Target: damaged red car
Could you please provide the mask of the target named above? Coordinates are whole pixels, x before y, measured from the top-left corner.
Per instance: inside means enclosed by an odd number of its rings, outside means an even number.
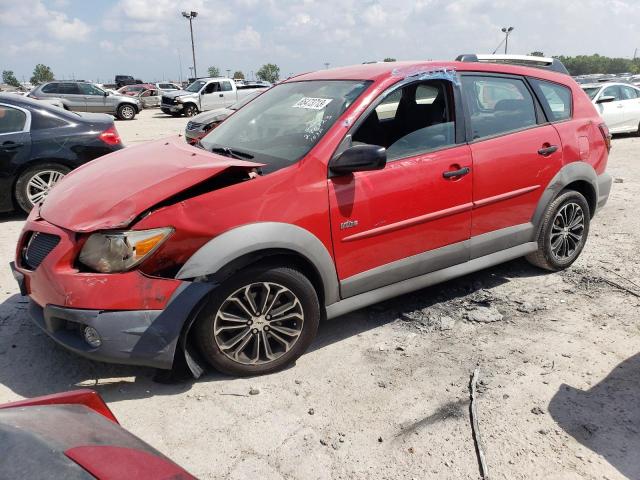
[[[368,64],[310,73],[286,80],[246,105],[193,147],[174,137],[126,149],[82,167],[68,175],[29,216],[17,247],[14,273],[24,294],[30,296],[30,315],[45,332],[63,346],[89,358],[168,369],[183,355],[195,376],[208,364],[231,375],[252,375],[273,372],[296,360],[313,342],[319,322],[392,297],[520,257],[548,270],[565,269],[575,261],[587,241],[590,221],[607,200],[612,178],[605,172],[610,144],[608,130],[587,97],[558,61],[539,57],[508,59],[468,55],[455,62],[407,62]]]

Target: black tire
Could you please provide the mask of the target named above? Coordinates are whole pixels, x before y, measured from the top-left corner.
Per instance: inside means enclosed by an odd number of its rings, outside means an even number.
[[[172,115],[172,113],[169,109],[165,108],[161,108],[161,111],[164,113],[168,115]]]
[[[55,163],[45,163],[29,168],[20,174],[14,186],[14,197],[18,205],[24,212],[28,213],[35,206],[30,199],[30,189],[29,182],[37,175],[45,174],[45,172],[57,172],[65,176],[70,170],[69,168],[63,165]]]
[[[311,282],[298,270],[286,267],[262,266],[264,267],[252,267],[239,272],[224,282],[212,293],[197,319],[193,333],[200,351],[209,364],[222,373],[235,376],[250,376],[266,374],[280,370],[293,362],[305,352],[315,337],[320,319],[320,307],[317,294]],[[250,285],[259,285],[266,281],[272,286],[283,287],[293,296],[298,300],[297,307],[302,313],[300,332],[290,349],[280,352],[277,358],[253,365],[234,360],[219,347],[220,335],[217,340],[214,332],[215,322],[221,308],[230,306],[229,298]],[[251,350],[255,354],[256,340],[260,346],[260,339],[270,338],[270,345],[278,350],[279,342],[274,339],[273,332],[266,331],[272,323],[262,321],[262,325],[266,324],[265,331],[257,332],[253,327],[242,324],[236,328],[245,335],[243,339],[249,336],[246,350]],[[262,316],[269,312],[275,312],[279,308],[266,309],[262,307]],[[272,320],[278,328],[286,325],[281,321]],[[254,296],[254,304],[262,304],[262,299]],[[269,298],[268,293],[262,305],[266,305]],[[233,333],[224,333],[230,337],[237,334]],[[253,326],[258,326],[257,317],[253,317],[256,322]],[[230,342],[227,338],[221,340]],[[234,347],[244,342],[240,341]],[[262,346],[264,352],[264,342]]]
[[[128,103],[124,103],[119,106],[117,110],[117,118],[121,120],[133,120],[136,115],[136,107]]]
[[[584,247],[588,236],[591,216],[589,204],[581,193],[571,190],[564,190],[549,205],[545,211],[537,238],[538,250],[526,256],[527,260],[536,267],[551,271],[559,271],[567,268],[578,258]],[[576,221],[580,212],[582,213],[582,226],[563,228],[564,223],[560,212],[572,212],[576,212]],[[568,242],[565,250],[561,245],[559,252],[554,252],[562,242]],[[552,234],[554,238],[554,244],[552,244]],[[579,240],[574,239],[578,234]],[[567,230],[564,234],[562,230]]]
[[[189,103],[185,105],[183,109],[183,113],[185,117],[191,117],[196,115],[199,113],[198,109],[196,105],[191,103]]]

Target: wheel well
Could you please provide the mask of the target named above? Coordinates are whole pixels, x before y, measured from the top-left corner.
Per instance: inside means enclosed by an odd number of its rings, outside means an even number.
[[[292,250],[282,249],[269,249],[250,253],[237,258],[215,273],[209,276],[208,281],[223,282],[235,273],[248,267],[263,266],[287,266],[295,268],[305,275],[313,285],[318,295],[318,298],[321,306],[325,305],[324,284],[320,274],[315,266],[304,256]]]
[[[136,112],[137,113],[139,113],[139,110],[137,106],[133,103],[125,101],[124,101],[120,103],[116,109],[117,110],[126,105],[128,105],[132,107]]]
[[[582,180],[576,181],[569,184],[563,190],[572,190],[576,191],[580,193],[584,196],[588,203],[591,217],[594,216],[597,204],[596,192],[593,186],[589,182]]]

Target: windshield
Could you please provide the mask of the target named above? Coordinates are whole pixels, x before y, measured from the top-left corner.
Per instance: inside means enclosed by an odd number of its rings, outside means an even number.
[[[592,101],[597,94],[601,87],[583,87],[583,89],[585,92],[589,97]]]
[[[237,102],[229,107],[228,108],[232,110],[238,110],[254,99],[254,98],[263,93],[265,92],[263,91],[256,91],[258,92],[251,93],[246,96],[241,100]]]
[[[185,90],[191,92],[199,92],[201,88],[205,85],[206,81],[195,81],[189,85]]]
[[[244,158],[265,164],[263,172],[268,173],[295,163],[310,151],[341,115],[359,96],[368,86],[370,82],[348,80],[328,81],[305,81],[280,84],[265,92],[229,118],[214,130],[201,141],[203,148],[218,153],[240,155]]]

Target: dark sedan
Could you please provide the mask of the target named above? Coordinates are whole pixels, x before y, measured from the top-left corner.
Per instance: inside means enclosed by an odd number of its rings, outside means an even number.
[[[0,478],[13,479],[122,480],[126,479],[149,480],[196,480],[193,476],[156,450],[121,427],[113,414],[98,394],[91,390],[77,390],[0,405],[0,443],[2,451],[0,458]]]
[[[28,98],[9,94],[0,94],[0,212],[10,211],[18,207],[27,212],[35,205],[43,201],[51,188],[65,175],[73,169],[98,157],[122,148],[122,143],[111,117],[105,114],[75,113]]]

